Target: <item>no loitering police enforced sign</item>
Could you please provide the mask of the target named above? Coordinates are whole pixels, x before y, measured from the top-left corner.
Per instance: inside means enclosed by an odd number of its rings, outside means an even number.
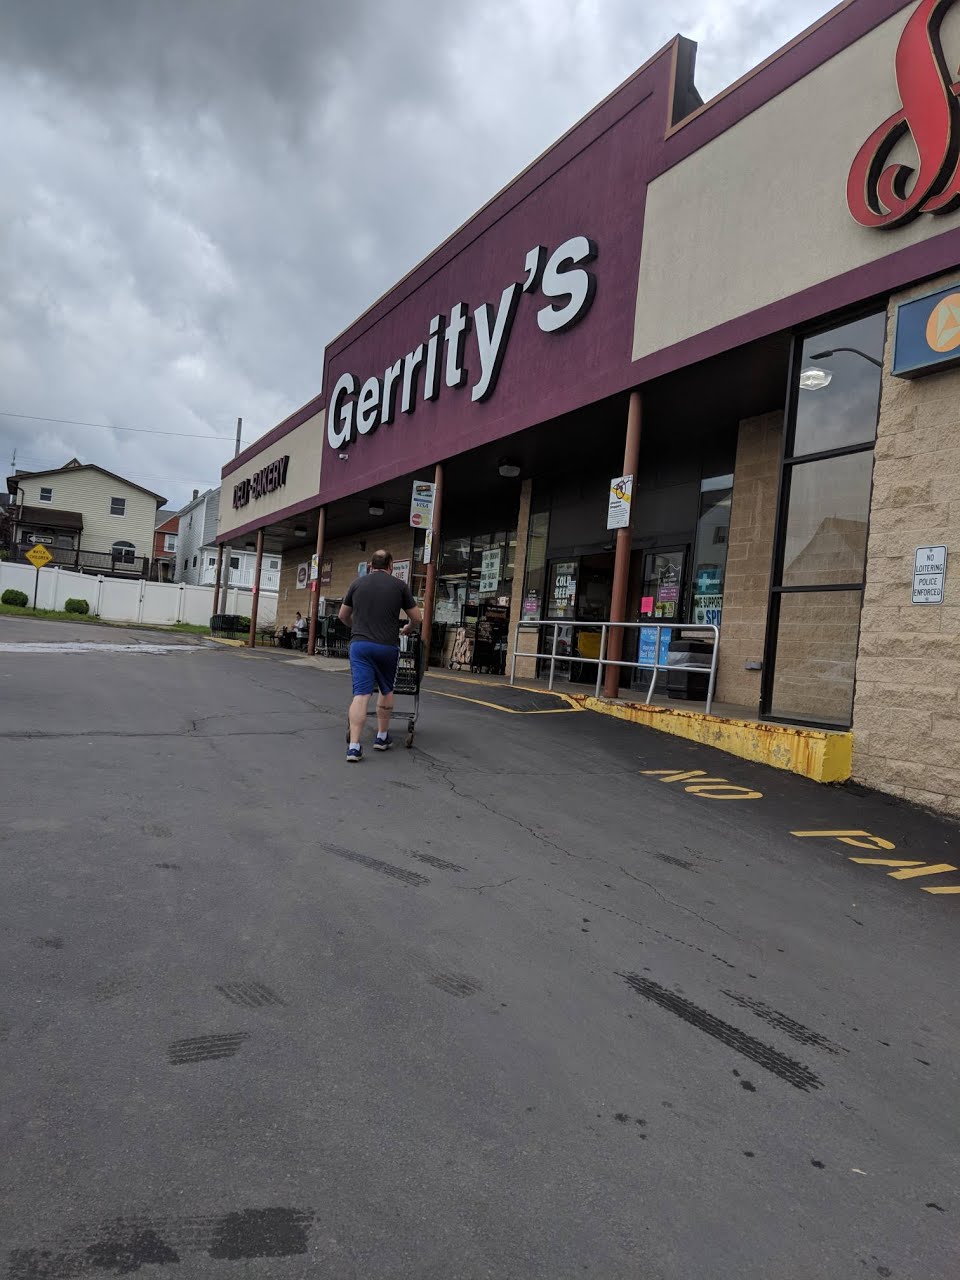
[[[912,600],[912,604],[942,604],[947,553],[946,546],[920,547],[916,552]]]

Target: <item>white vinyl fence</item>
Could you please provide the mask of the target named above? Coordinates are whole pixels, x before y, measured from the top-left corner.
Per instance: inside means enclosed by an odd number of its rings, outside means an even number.
[[[37,608],[62,610],[68,598],[82,598],[88,601],[91,615],[111,621],[164,625],[183,623],[205,625],[209,623],[213,605],[213,587],[148,582],[141,579],[126,580],[78,573],[54,565],[40,570],[37,597]],[[32,607],[37,574],[31,566],[17,563],[0,562],[0,594],[10,587],[26,592]],[[220,612],[249,616],[252,600],[251,592],[232,588],[221,594]],[[276,621],[277,594],[261,591],[259,600],[258,626],[267,626]]]

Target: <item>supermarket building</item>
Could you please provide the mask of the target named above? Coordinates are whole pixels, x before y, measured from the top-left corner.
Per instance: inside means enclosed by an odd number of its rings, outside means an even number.
[[[519,624],[559,618],[571,629],[605,621],[719,622],[718,698],[759,721],[853,731],[853,778],[960,816],[960,71],[960,0],[848,0],[740,81],[704,105],[694,85],[695,44],[677,36],[326,347],[321,393],[223,468],[219,544],[284,552],[278,622],[322,600],[319,628],[376,546],[388,545],[417,594],[433,600],[432,661],[449,662],[458,636],[501,633],[512,647]],[[409,523],[414,483],[440,483],[429,565],[423,552],[429,529]],[[607,529],[611,477],[634,475],[629,528]],[[535,643],[534,628],[519,630],[521,651]],[[621,697],[630,698],[631,673],[624,667]]]

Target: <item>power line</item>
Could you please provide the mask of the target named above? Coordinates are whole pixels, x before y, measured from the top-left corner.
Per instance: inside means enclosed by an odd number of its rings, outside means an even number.
[[[207,435],[196,433],[184,433],[142,428],[119,426],[111,424],[97,423],[79,420],[73,420],[47,417],[0,410],[0,416],[4,417],[66,425],[70,425],[90,427],[135,433],[152,434],[171,437],[214,440],[224,443],[228,441],[228,436]]]

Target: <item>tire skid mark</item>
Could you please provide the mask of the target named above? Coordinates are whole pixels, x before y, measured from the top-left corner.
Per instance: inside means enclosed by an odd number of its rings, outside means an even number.
[[[460,872],[464,871],[464,868],[455,863],[428,853],[414,852],[411,857],[436,869]]]
[[[234,1033],[214,1034],[175,1041],[168,1046],[168,1060],[173,1065],[182,1065],[231,1057],[235,1055],[244,1041],[250,1037],[248,1032],[235,1032]]]
[[[810,1069],[696,1005],[685,998],[651,980],[633,972],[618,972],[617,976],[622,978],[632,990],[701,1031],[724,1044],[797,1089],[808,1091],[822,1088],[822,1082]]]
[[[132,1216],[73,1226],[38,1247],[15,1248],[8,1253],[7,1280],[70,1280],[97,1273],[128,1274],[148,1265],[178,1264],[185,1255],[207,1254],[211,1259],[234,1261],[263,1258],[284,1258],[308,1253],[309,1234],[315,1220],[315,1214],[287,1207],[249,1208],[216,1216],[162,1217]]]
[[[797,1043],[818,1048],[835,1055],[849,1051],[794,1019],[768,1005],[764,1001],[739,994],[725,989],[723,994],[739,1006],[754,1013],[757,1017],[783,1032]]]
[[[406,884],[419,887],[430,883],[429,878],[420,874],[332,844],[321,844],[320,848],[340,858],[369,868]]]

